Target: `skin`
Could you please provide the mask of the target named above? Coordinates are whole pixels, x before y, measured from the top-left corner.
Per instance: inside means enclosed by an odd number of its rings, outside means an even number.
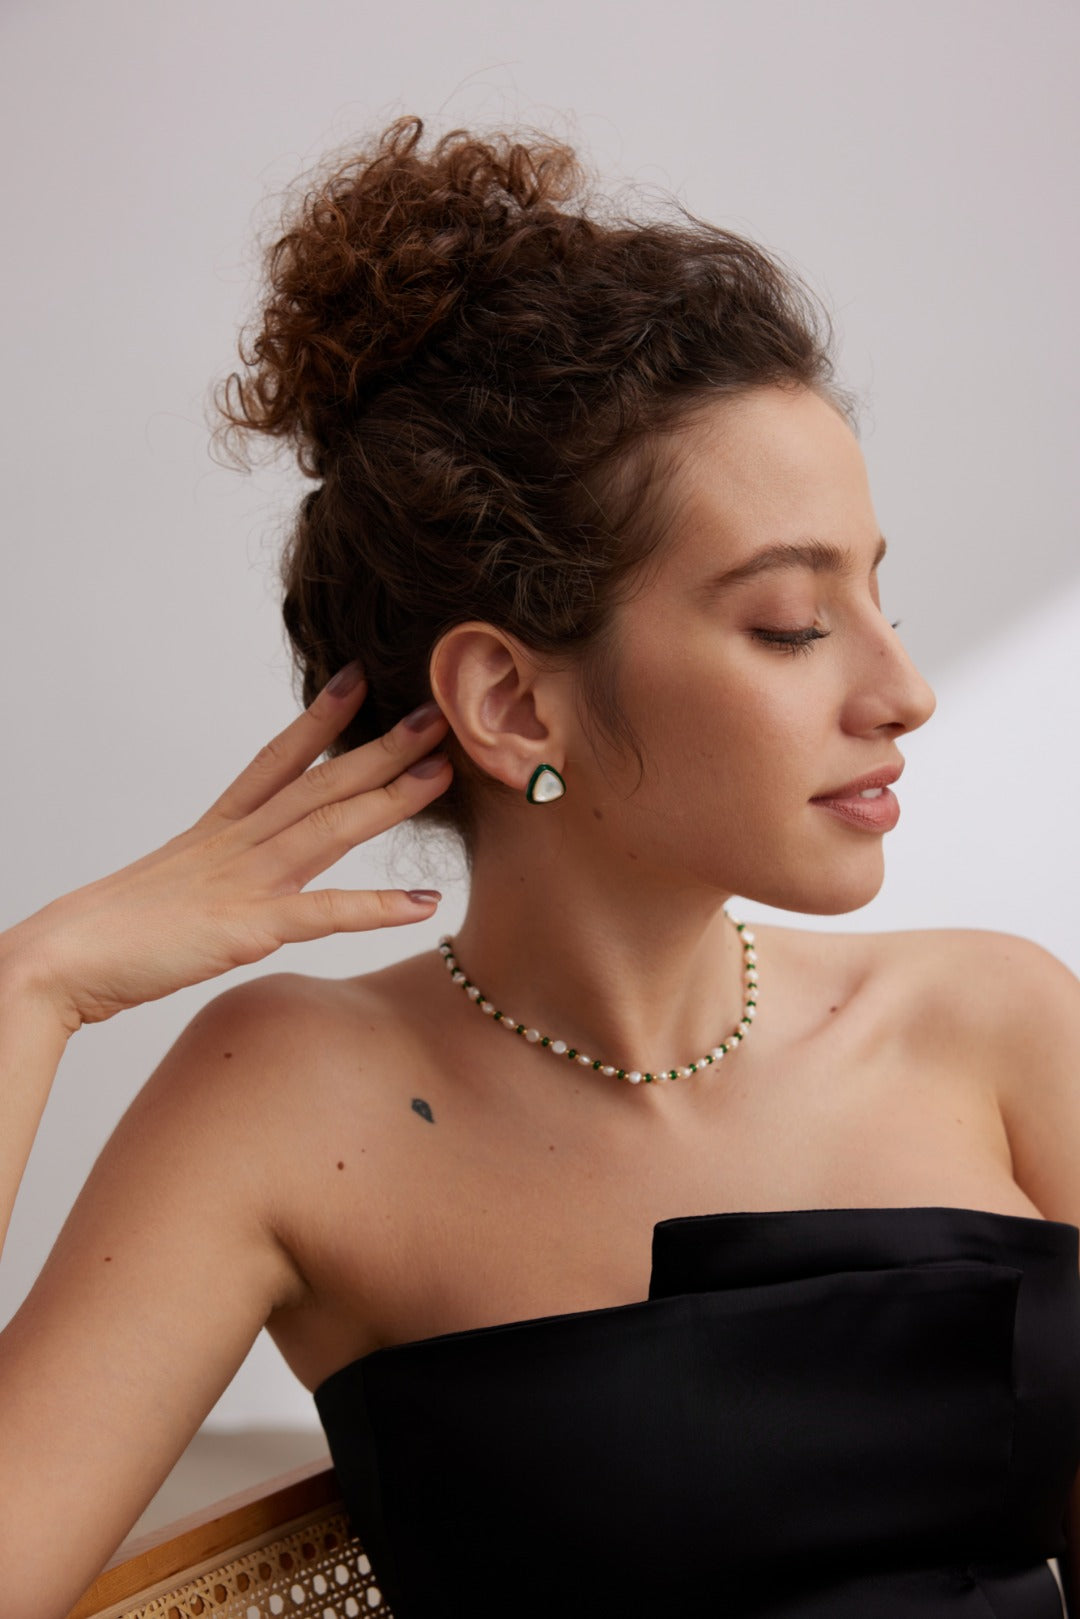
[[[483,625],[458,627],[435,649],[432,688],[459,738],[481,768],[519,791],[514,803],[492,814],[477,851],[467,917],[454,938],[468,975],[520,1016],[617,1065],[651,1070],[708,1050],[741,1015],[741,950],[720,908],[735,893],[794,911],[835,915],[867,904],[884,880],[883,836],[851,827],[808,801],[868,771],[901,760],[896,740],[931,717],[936,700],[881,610],[874,560],[881,537],[857,440],[838,412],[811,391],[770,388],[721,406],[692,432],[674,482],[672,534],[635,597],[617,610],[621,701],[641,740],[646,775],[586,732],[576,705],[573,673],[545,673],[506,637]],[[850,572],[838,577],[803,568],[769,572],[717,595],[705,589],[710,579],[774,541],[824,537],[851,552]],[[536,764],[547,761],[563,773],[568,793],[551,807],[527,805],[523,790]],[[799,651],[755,639],[755,629],[790,630],[813,625],[830,633]],[[672,1109],[679,1099],[664,1093],[648,1103]]]
[[[7,1606],[31,1619],[60,1619],[130,1528],[264,1328],[307,1388],[374,1348],[458,1330],[637,1301],[647,1296],[652,1225],[663,1218],[737,1210],[949,1205],[1078,1222],[1077,980],[1045,950],[1011,935],[960,929],[845,935],[754,924],[763,985],[752,1037],[719,1066],[668,1085],[633,1086],[551,1058],[477,1012],[431,949],[353,979],[266,972],[215,995],[179,1035],[110,1137],[32,1291],[0,1338],[0,1554]],[[92,933],[89,1022],[302,938],[411,920],[400,896],[339,892],[329,912],[296,892],[354,844],[412,814],[450,779],[401,774],[452,729],[478,766],[516,790],[485,814],[458,955],[471,976],[518,1017],[620,1066],[666,1067],[691,1060],[732,1029],[742,1005],[739,944],[720,907],[733,894],[812,915],[857,910],[881,885],[883,836],[841,823],[809,799],[898,757],[897,740],[930,717],[934,698],[881,613],[873,569],[879,531],[854,435],[827,403],[807,392],[770,389],[722,407],[685,435],[665,486],[671,533],[617,618],[622,703],[642,743],[645,777],[589,726],[574,680],[482,622],[455,627],[433,651],[431,681],[446,720],[301,773],[343,724],[350,699],[322,696],[259,756],[198,823],[151,855],[39,912],[14,934],[29,957],[58,904],[64,945]],[[31,1138],[64,1042],[32,972],[0,1005],[13,1074],[43,1080],[15,1090],[14,1151]],[[785,571],[709,599],[701,586],[764,545],[814,535],[851,553],[847,572]],[[523,787],[542,760],[561,769],[569,792],[552,806],[527,805]],[[830,634],[797,655],[764,644],[753,632],[817,626]],[[163,952],[134,946],[162,913],[181,917]],[[1073,1490],[1069,1546],[1080,1544],[1080,1496]],[[1073,1553],[1061,1566],[1080,1613]]]
[[[268,1328],[307,1387],[370,1349],[450,1331],[642,1298],[648,1285],[651,1226],[660,1218],[733,1209],[950,1204],[1026,1214],[1038,1210],[1014,1177],[997,1091],[1013,1049],[991,1014],[1016,974],[1009,941],[962,931],[843,935],[755,924],[763,992],[752,1036],[720,1065],[670,1084],[632,1085],[553,1058],[485,1018],[453,983],[434,949],[350,980],[292,982],[302,1087],[284,1077],[275,1110],[291,1150],[280,1174],[277,1231],[297,1270],[297,1294]],[[882,613],[874,565],[881,539],[858,443],[838,412],[808,390],[768,389],[720,407],[683,439],[670,481],[671,533],[618,613],[621,701],[641,741],[645,777],[590,727],[571,670],[548,668],[511,637],[479,621],[449,630],[431,656],[432,691],[476,765],[516,791],[490,808],[477,844],[467,916],[454,938],[458,960],[501,1010],[616,1066],[655,1070],[693,1061],[733,1030],[744,1005],[741,942],[721,909],[732,894],[818,915],[865,906],[882,885],[884,835],[848,825],[809,800],[900,757],[896,741],[931,717],[935,698]],[[842,573],[785,569],[718,595],[702,587],[768,544],[820,537],[851,554]],[[541,761],[563,773],[568,792],[552,805],[529,805],[523,789]],[[814,626],[829,634],[795,655],[754,635]],[[324,1164],[345,1161],[328,1194]]]

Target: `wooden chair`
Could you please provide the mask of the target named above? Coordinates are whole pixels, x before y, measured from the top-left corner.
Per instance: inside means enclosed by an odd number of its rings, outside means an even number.
[[[361,1543],[350,1532],[336,1476],[324,1458],[296,1468],[145,1535],[126,1539],[66,1619],[280,1619],[392,1619]]]

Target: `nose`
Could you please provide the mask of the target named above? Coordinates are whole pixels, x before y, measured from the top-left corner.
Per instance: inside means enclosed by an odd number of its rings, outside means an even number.
[[[914,664],[898,634],[887,622],[882,621],[878,634],[867,645],[865,660],[860,667],[859,678],[850,700],[849,727],[863,734],[888,732],[893,737],[918,729],[932,716],[937,705],[936,694]]]

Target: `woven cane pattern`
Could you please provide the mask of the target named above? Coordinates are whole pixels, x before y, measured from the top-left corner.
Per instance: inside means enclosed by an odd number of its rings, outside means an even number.
[[[369,1560],[358,1539],[351,1534],[344,1514],[334,1513],[288,1532],[267,1536],[263,1545],[249,1546],[222,1564],[188,1577],[173,1589],[161,1590],[135,1607],[122,1604],[99,1619],[362,1619],[393,1619],[390,1607],[384,1601]]]

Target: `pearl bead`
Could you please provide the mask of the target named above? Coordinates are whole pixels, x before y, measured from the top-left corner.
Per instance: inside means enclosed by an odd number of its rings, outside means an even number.
[[[738,929],[744,960],[744,1007],[741,1019],[726,1041],[714,1047],[694,1063],[648,1074],[649,1082],[664,1083],[676,1078],[688,1078],[705,1067],[719,1062],[740,1044],[750,1030],[757,1011],[758,981],[756,952],[752,947],[755,934],[733,922]],[[491,1001],[483,999],[481,990],[470,982],[453,953],[451,935],[444,935],[439,942],[439,949],[454,982],[464,987],[470,999],[476,1002],[486,1015],[495,1015],[496,1007]],[[527,1029],[508,1013],[500,1012],[496,1019],[513,1033],[520,1033],[532,1044],[543,1042],[554,1055],[564,1057],[570,1049],[566,1041],[550,1039],[535,1028]],[[621,1072],[616,1065],[599,1063],[584,1053],[573,1051],[573,1055],[579,1065],[596,1069],[609,1078]],[[632,1070],[622,1073],[629,1083],[640,1084],[647,1077],[642,1071]],[[724,914],[731,920],[725,908]]]

